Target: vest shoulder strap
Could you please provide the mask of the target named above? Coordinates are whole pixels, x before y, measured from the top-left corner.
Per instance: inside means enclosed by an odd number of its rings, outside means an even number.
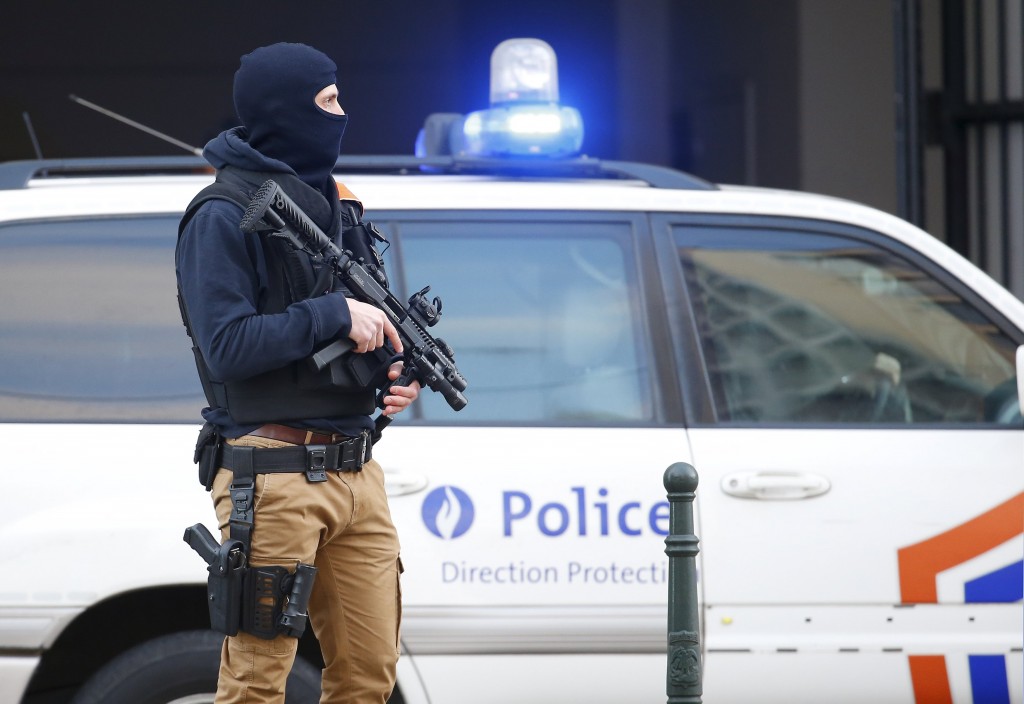
[[[244,210],[248,205],[251,199],[240,187],[220,181],[216,181],[199,192],[188,205],[179,223],[178,234],[179,238],[187,225],[202,205],[211,200],[218,199],[228,200],[237,204]]]

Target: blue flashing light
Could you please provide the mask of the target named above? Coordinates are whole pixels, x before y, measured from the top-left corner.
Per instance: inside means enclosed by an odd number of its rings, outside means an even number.
[[[423,156],[445,152],[458,155],[489,157],[536,157],[561,158],[578,154],[582,146],[583,122],[579,110],[559,104],[557,61],[554,51],[546,42],[538,39],[521,38],[505,40],[496,47],[491,56],[490,108],[473,112],[466,116],[440,115],[430,117],[417,139],[416,154]]]
[[[491,106],[529,102],[534,103],[559,103],[557,63],[556,56],[551,46],[539,39],[521,38],[505,40],[494,49],[491,57],[490,102]]]
[[[579,153],[582,144],[583,126],[581,115],[576,109],[555,104],[541,105],[537,104],[507,105],[474,112],[467,115],[462,125],[462,151],[479,156],[529,156],[564,157]]]

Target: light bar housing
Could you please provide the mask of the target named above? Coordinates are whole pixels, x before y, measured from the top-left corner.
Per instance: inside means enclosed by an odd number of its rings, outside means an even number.
[[[493,50],[491,59],[490,108],[472,112],[465,116],[449,114],[430,117],[417,138],[416,156],[450,155],[469,157],[505,158],[538,158],[559,159],[578,155],[581,151],[584,132],[583,121],[579,111],[559,103],[557,60],[554,50],[543,40],[530,38],[504,40]]]

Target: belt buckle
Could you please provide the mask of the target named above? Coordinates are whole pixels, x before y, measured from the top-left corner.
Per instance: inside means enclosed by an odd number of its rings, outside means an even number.
[[[254,482],[250,482],[242,485],[232,484],[229,491],[231,495],[233,509],[232,514],[233,520],[239,520],[248,523],[252,522],[251,518],[253,505],[254,491]]]
[[[327,457],[327,449],[325,445],[308,445],[306,448],[306,477],[309,482],[323,482],[327,481],[326,463]]]
[[[363,430],[361,434],[362,444],[360,464],[360,468],[364,464],[370,459],[370,452],[372,445],[370,438],[370,432],[367,430]]]

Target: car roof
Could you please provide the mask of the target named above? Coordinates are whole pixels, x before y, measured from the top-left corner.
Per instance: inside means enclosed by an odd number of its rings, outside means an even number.
[[[788,191],[717,185],[689,174],[658,165],[589,159],[506,161],[495,159],[459,159],[452,157],[360,156],[339,158],[334,176],[362,200],[367,209],[546,210],[596,211],[604,210],[685,212],[708,211],[806,216],[809,209],[830,218],[861,220],[870,212],[892,217],[854,203],[835,198]],[[48,202],[50,215],[110,213],[181,212],[193,195],[213,178],[213,169],[199,157],[130,157],[124,158],[19,161],[0,164],[0,202],[12,206],[4,209],[4,219],[17,219],[16,211],[27,209],[38,217],[40,203]],[[841,217],[842,210],[857,210],[858,217]]]
[[[791,191],[713,184],[695,176],[661,166],[587,159],[509,163],[498,160],[462,160],[451,157],[361,156],[339,158],[334,177],[360,198],[371,217],[374,211],[527,211],[726,214],[821,220],[879,231],[923,253],[986,291],[987,297],[1009,298],[1012,308],[1021,305],[958,253],[906,221],[874,208],[835,197]],[[0,165],[0,223],[27,220],[181,213],[198,191],[213,180],[213,169],[199,157],[136,157],[126,158],[7,162]]]
[[[359,156],[339,158],[334,176],[360,198],[367,210],[537,210],[657,212],[704,212],[824,218],[861,226],[908,232],[917,229],[887,213],[837,198],[798,192],[714,184],[687,173],[656,165],[589,159],[509,161],[445,157]],[[0,219],[13,220],[25,217],[110,214],[181,213],[196,192],[213,179],[213,169],[199,157],[133,157],[125,158],[23,161],[0,164]]]
[[[651,187],[704,190],[716,189],[713,183],[687,173],[655,164],[601,160],[587,157],[564,159],[520,159],[472,158],[449,156],[417,157],[400,155],[339,156],[335,169],[350,172],[460,174],[498,175],[506,177],[516,177],[610,179],[619,178],[643,180]],[[112,158],[14,161],[0,164],[0,190],[23,188],[36,178],[80,176],[150,175],[164,173],[204,172],[211,170],[210,164],[198,157],[122,157]]]

